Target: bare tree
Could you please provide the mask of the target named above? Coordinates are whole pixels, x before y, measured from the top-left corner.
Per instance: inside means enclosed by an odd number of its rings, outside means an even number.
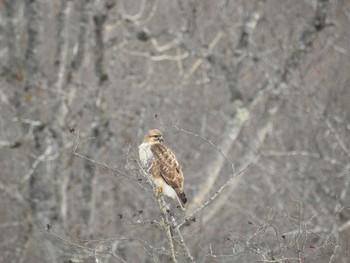
[[[349,199],[350,169],[349,42],[350,6],[347,1],[316,0],[312,1],[163,1],[151,0],[127,1],[93,0],[31,1],[5,0],[0,3],[0,74],[0,197],[0,262],[181,262],[348,262],[350,224]],[[155,197],[152,184],[138,164],[137,148],[146,129],[161,128],[168,145],[175,151],[184,168],[185,188],[189,201],[185,214],[169,200]]]

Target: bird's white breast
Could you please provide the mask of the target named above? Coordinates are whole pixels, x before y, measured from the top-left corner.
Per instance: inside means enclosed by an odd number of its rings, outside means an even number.
[[[140,160],[142,163],[143,167],[148,167],[150,160],[152,160],[153,156],[153,154],[151,150],[151,144],[149,143],[142,143],[139,147],[139,156]]]

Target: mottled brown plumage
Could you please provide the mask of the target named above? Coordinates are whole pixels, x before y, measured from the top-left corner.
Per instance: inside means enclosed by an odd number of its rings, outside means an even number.
[[[177,199],[182,209],[184,209],[184,205],[187,201],[186,197],[183,190],[183,174],[180,166],[174,154],[166,145],[162,143],[163,139],[160,131],[156,129],[149,131],[146,135],[143,142],[139,148],[139,153],[140,159],[144,167],[152,177],[153,180],[157,187],[157,195],[162,193],[170,197]]]

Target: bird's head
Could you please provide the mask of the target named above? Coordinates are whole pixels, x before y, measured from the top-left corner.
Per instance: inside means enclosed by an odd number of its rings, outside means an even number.
[[[164,140],[160,131],[161,130],[155,129],[153,129],[149,131],[148,132],[145,137],[144,140],[144,142],[151,142],[155,143],[159,142],[163,142]]]

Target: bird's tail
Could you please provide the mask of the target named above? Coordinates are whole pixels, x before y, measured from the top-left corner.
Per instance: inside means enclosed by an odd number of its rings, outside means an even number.
[[[177,192],[177,198],[179,203],[182,210],[186,210],[185,209],[184,205],[187,203],[187,199],[185,193],[183,192]]]

